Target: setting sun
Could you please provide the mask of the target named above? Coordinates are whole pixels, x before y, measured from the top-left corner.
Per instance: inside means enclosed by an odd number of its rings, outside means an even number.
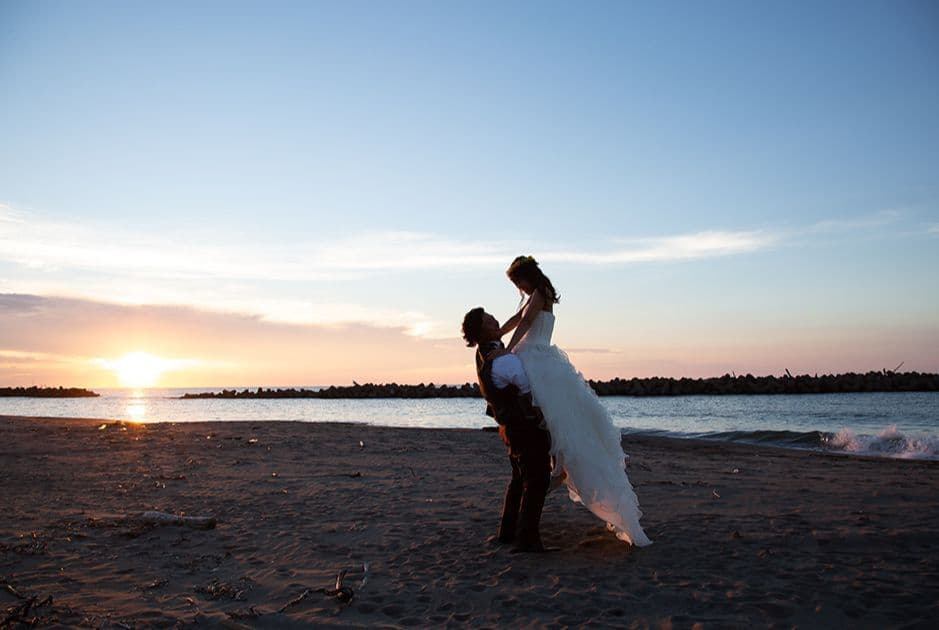
[[[143,352],[131,352],[115,360],[105,362],[105,366],[116,374],[122,385],[129,387],[152,387],[158,383],[160,375],[168,369],[168,361],[159,357]]]

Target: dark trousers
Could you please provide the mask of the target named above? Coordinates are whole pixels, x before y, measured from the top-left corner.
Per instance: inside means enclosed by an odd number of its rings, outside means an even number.
[[[547,431],[530,426],[516,427],[502,426],[499,431],[509,450],[509,458],[512,469],[512,477],[506,490],[498,539],[504,542],[514,542],[518,547],[540,546],[540,520],[550,480],[550,437]]]

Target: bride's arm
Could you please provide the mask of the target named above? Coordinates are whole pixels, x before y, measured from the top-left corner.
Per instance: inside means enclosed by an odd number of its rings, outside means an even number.
[[[529,330],[534,320],[544,307],[545,303],[545,299],[543,294],[540,290],[536,290],[532,295],[522,312],[520,320],[510,341],[506,348],[511,352],[514,348]]]
[[[500,338],[507,334],[512,330],[517,327],[522,318],[524,307],[514,315],[503,324],[499,331],[499,336]]]

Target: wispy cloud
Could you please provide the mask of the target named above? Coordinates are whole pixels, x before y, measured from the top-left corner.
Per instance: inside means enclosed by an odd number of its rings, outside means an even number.
[[[928,226],[927,225],[927,230],[926,230],[928,234],[939,234],[939,223],[935,223]]]
[[[199,234],[165,234],[158,236],[102,225],[91,225],[29,217],[22,213],[11,213],[8,208],[0,225],[0,259],[30,269],[50,272],[73,271],[87,271],[179,280],[206,278],[220,279],[231,278],[249,279],[280,278],[288,280],[302,278],[316,278],[320,275],[316,268],[304,265],[288,250],[277,256],[242,244],[227,247],[214,243],[210,236]]]
[[[649,238],[621,241],[618,247],[605,251],[549,251],[540,257],[550,261],[599,265],[610,265],[634,263],[684,261],[756,252],[776,244],[779,239],[775,234],[759,231],[706,231],[695,233],[657,238]]]
[[[0,203],[0,223],[22,223],[23,221],[20,214],[7,204]]]
[[[486,267],[505,264],[508,249],[505,245],[477,242],[461,242],[434,234],[407,232],[378,232],[345,239],[335,244],[322,246],[308,257],[307,263],[323,268],[340,271],[386,271],[420,269]]]
[[[437,234],[400,231],[372,232],[332,241],[293,241],[271,243],[190,229],[173,232],[150,233],[117,226],[48,218],[0,204],[0,263],[14,270],[0,281],[0,292],[54,295],[125,304],[182,304],[206,310],[249,314],[268,321],[331,326],[355,322],[403,329],[413,336],[452,337],[453,330],[420,309],[384,306],[372,299],[350,300],[339,282],[377,275],[440,271],[485,272],[500,271],[518,252],[532,252],[543,262],[558,265],[608,266],[683,262],[752,254],[811,238],[813,234],[832,234],[877,229],[900,218],[899,210],[820,222],[800,230],[708,230],[652,237],[616,238],[587,245],[561,246],[518,239],[486,242],[456,239]]]
[[[9,349],[0,349],[0,361],[13,363],[22,362],[46,362],[69,363],[79,363],[84,360],[80,357],[75,357],[43,352],[38,352]]]
[[[336,241],[266,244],[221,234],[207,234],[194,231],[153,234],[110,225],[82,223],[42,217],[0,204],[0,261],[20,270],[0,282],[0,292],[57,295],[125,304],[180,304],[208,310],[251,314],[272,322],[333,326],[355,322],[403,329],[413,336],[453,337],[452,325],[444,325],[419,309],[386,307],[367,299],[362,303],[330,298],[331,291],[306,291],[297,287],[335,287],[337,281],[360,279],[369,275],[424,271],[499,271],[520,251],[544,251],[539,257],[543,262],[585,265],[618,265],[642,262],[682,261],[755,252],[776,242],[775,234],[755,231],[707,231],[665,237],[618,240],[583,248],[558,248],[526,242],[459,240],[432,233],[393,231],[360,234]],[[305,293],[317,294],[320,298],[297,298]]]
[[[879,228],[896,223],[904,217],[904,211],[897,209],[889,209],[869,214],[853,217],[830,219],[817,222],[808,228],[807,232],[822,233],[838,233]]]
[[[451,330],[444,331],[429,315],[417,310],[402,310],[342,302],[321,302],[278,298],[259,301],[228,301],[225,310],[232,312],[256,312],[263,320],[276,323],[330,327],[339,327],[351,323],[361,323],[390,328],[401,328],[407,335],[432,337],[437,336],[453,337]]]
[[[355,273],[430,269],[483,268],[506,264],[523,246],[531,249],[532,243],[459,241],[436,234],[395,231],[368,233],[332,242],[289,242],[267,247],[249,242],[226,242],[224,237],[194,233],[150,235],[113,227],[48,220],[15,212],[8,206],[0,206],[0,259],[31,269],[50,271],[82,270],[169,279],[218,279],[308,281],[339,279]],[[747,253],[771,246],[777,239],[773,234],[759,231],[706,231],[662,237],[621,240],[579,248],[538,247],[547,252],[540,257],[547,261],[600,265],[682,260]]]

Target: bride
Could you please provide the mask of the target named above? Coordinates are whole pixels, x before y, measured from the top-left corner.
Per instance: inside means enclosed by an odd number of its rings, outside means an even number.
[[[555,321],[553,307],[560,297],[533,257],[518,256],[507,270],[507,276],[528,299],[517,313],[502,326],[500,336],[515,330],[507,349],[520,357],[530,381],[534,403],[541,409],[551,436],[551,453],[556,460],[554,475],[563,480],[573,501],[582,503],[597,516],[605,521],[620,540],[639,546],[651,545],[651,541],[642,530],[638,500],[625,472],[620,431],[614,427],[611,417],[596,395],[562,350],[550,343]]]

